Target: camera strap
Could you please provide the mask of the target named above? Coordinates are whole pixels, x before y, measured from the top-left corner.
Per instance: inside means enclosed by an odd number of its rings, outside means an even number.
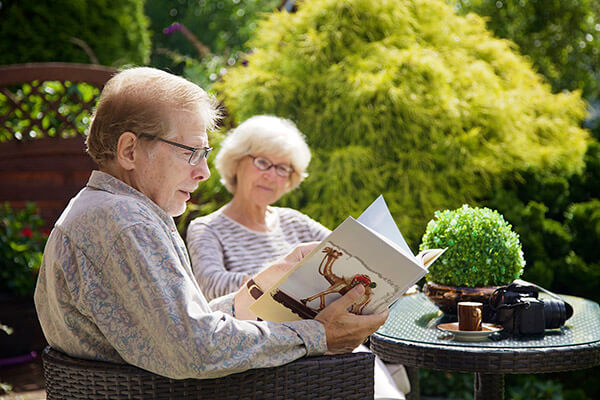
[[[536,287],[538,290],[543,292],[549,295],[555,299],[558,300],[565,301],[560,296],[536,284],[526,281],[519,279],[517,279],[513,281],[513,283],[517,283],[523,285],[528,285]]]

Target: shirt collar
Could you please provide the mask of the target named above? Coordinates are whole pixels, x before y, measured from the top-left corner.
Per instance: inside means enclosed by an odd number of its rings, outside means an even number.
[[[92,173],[86,186],[93,189],[102,190],[117,195],[124,195],[136,198],[156,212],[158,216],[170,226],[174,227],[174,222],[172,217],[170,216],[154,202],[144,194],[117,178],[105,172],[94,170]]]

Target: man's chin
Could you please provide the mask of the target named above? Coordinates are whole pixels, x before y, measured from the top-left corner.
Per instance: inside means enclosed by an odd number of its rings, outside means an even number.
[[[183,214],[185,212],[186,208],[186,204],[184,202],[183,205],[176,208],[174,208],[168,211],[167,212],[168,215],[174,218],[179,216]]]

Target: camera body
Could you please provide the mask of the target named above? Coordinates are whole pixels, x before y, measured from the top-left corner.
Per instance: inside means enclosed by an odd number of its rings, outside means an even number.
[[[513,283],[507,286],[497,289],[490,298],[490,306],[495,313],[494,322],[501,324],[506,332],[515,335],[543,335],[545,330],[558,328],[564,324],[566,320],[572,316],[573,310],[571,306],[556,296],[556,299],[540,299],[538,288],[532,285],[517,283]]]

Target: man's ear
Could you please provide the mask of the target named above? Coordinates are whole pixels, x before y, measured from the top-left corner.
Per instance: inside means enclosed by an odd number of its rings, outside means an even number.
[[[136,135],[131,132],[127,131],[122,133],[118,140],[117,147],[116,159],[119,165],[124,169],[128,171],[133,170],[135,166],[136,156],[136,149],[139,145]]]

